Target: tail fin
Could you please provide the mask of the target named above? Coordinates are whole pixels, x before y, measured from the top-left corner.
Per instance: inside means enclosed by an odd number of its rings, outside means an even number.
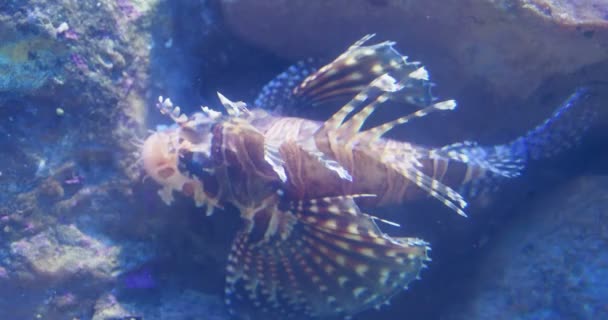
[[[517,176],[529,160],[537,160],[552,157],[575,146],[589,127],[594,118],[596,113],[591,103],[585,102],[590,96],[590,90],[584,86],[576,89],[548,119],[522,136],[506,144],[493,146],[481,146],[474,142],[467,141],[446,146],[433,151],[435,156],[446,157],[461,162],[482,167],[498,176],[511,177]]]
[[[586,87],[581,87],[576,89],[560,107],[555,110],[551,116],[542,123],[521,137],[516,139],[509,144],[513,156],[518,156],[528,160],[537,160],[552,157],[577,145],[585,132],[587,131],[596,115],[596,111],[592,106],[592,104],[586,101],[591,95],[590,89]]]
[[[516,177],[520,175],[530,160],[538,160],[551,157],[567,150],[575,146],[589,127],[595,116],[595,110],[592,103],[586,101],[590,96],[590,90],[586,88],[577,88],[560,107],[555,110],[551,116],[542,123],[525,134],[509,143],[495,146],[481,146],[474,142],[466,141],[442,147],[431,151],[431,157],[449,159],[466,164],[471,171],[467,173],[459,191],[463,195],[474,197],[480,193],[491,192],[499,185],[499,180]]]

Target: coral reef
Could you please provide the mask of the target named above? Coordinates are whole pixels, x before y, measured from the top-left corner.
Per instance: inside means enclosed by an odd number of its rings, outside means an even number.
[[[147,75],[149,33],[142,31],[150,25],[149,17],[156,1],[140,1],[129,10],[113,1],[77,2],[32,0],[28,1],[4,1],[0,6],[0,112],[3,119],[0,138],[4,153],[11,154],[0,159],[0,319],[29,319],[43,317],[48,319],[87,318],[98,295],[117,283],[117,277],[151,259],[153,251],[143,239],[128,238],[130,231],[114,227],[132,213],[129,198],[133,175],[130,166],[135,158],[131,154],[135,147],[132,141],[143,129],[143,105]]]
[[[0,68],[2,76],[0,78],[0,91],[26,92],[38,89],[44,85],[54,74],[59,72],[58,68],[60,59],[65,58],[66,50],[50,39],[46,39],[43,37],[20,37],[16,35],[3,36],[1,40],[5,44],[0,47]]]
[[[172,36],[181,34],[175,27],[175,13],[181,6],[154,0],[113,0],[90,2],[28,0],[3,2],[0,6],[0,71],[0,114],[4,118],[0,130],[0,142],[10,157],[0,157],[0,319],[111,319],[115,304],[103,304],[104,298],[115,296],[126,309],[144,315],[149,319],[178,319],[212,312],[221,320],[223,304],[201,292],[220,292],[222,285],[221,269],[230,239],[231,225],[239,225],[237,220],[224,217],[202,220],[199,212],[186,205],[173,212],[165,207],[141,178],[138,163],[139,138],[145,136],[146,108],[149,89],[156,94],[179,86],[169,86],[185,73],[193,59],[176,59],[187,38],[172,46]],[[145,304],[149,295],[157,291],[163,294],[161,303]],[[212,19],[212,9],[207,16],[187,23],[197,24],[199,19]],[[188,35],[197,42],[204,41],[197,33]],[[180,287],[170,292],[158,288]],[[198,8],[206,8],[206,1],[200,1]]]
[[[0,8],[0,27],[3,31],[0,37],[0,68],[3,72],[0,78],[0,114],[8,120],[2,128],[2,142],[6,149],[15,154],[16,158],[3,158],[0,165],[3,169],[1,178],[11,182],[1,186],[3,197],[8,197],[30,189],[35,181],[44,178],[70,160],[90,161],[107,160],[114,162],[125,171],[131,158],[129,154],[133,148],[131,138],[143,129],[143,90],[147,81],[146,69],[149,53],[149,35],[138,28],[151,24],[143,10],[139,19],[135,20],[113,1],[83,2],[60,1],[51,3],[41,0],[4,2]],[[16,179],[17,175],[26,179]],[[148,1],[151,6],[155,1]],[[18,172],[13,171],[22,166]]]
[[[97,320],[117,319],[133,317],[137,317],[148,320],[173,320],[194,319],[217,320],[226,320],[230,318],[224,308],[222,300],[218,297],[209,295],[194,291],[188,290],[180,292],[175,292],[171,290],[167,290],[163,295],[146,303],[135,303],[123,302],[118,298],[111,294],[104,295],[98,300],[95,306],[96,312],[92,319]]]

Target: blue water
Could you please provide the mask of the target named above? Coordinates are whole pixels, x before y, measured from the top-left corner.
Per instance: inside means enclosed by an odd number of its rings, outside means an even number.
[[[199,111],[201,105],[222,112],[216,92],[251,105],[263,86],[298,60],[238,34],[226,20],[221,1],[189,0],[179,2],[120,0],[85,2],[31,0],[0,3],[0,298],[0,319],[14,320],[31,319],[171,319],[250,319],[244,310],[232,315],[224,302],[226,266],[233,238],[243,225],[236,207],[229,203],[209,217],[186,195],[177,192],[170,207],[158,196],[159,184],[143,173],[140,150],[151,130],[171,128],[172,122],[154,107],[158,96],[170,97],[187,114]],[[436,147],[471,139],[486,145],[507,144],[542,122],[579,87],[590,87],[591,95],[574,106],[595,111],[592,119],[585,118],[584,131],[575,123],[550,139],[560,153],[528,163],[520,177],[498,182],[483,195],[471,199],[464,219],[430,196],[398,206],[365,210],[371,214],[398,223],[401,227],[379,223],[382,230],[396,237],[418,237],[432,244],[431,261],[416,280],[379,309],[364,310],[352,318],[357,320],[376,319],[608,319],[608,165],[606,118],[608,72],[597,78],[598,70],[608,70],[608,58],[572,71],[567,75],[551,75],[528,95],[504,95],[477,78],[465,84],[449,72],[437,70],[446,60],[436,53],[425,64],[435,82],[432,93],[440,99],[457,99],[456,111],[431,115],[391,132],[388,137]],[[421,54],[434,48],[431,31],[420,31],[420,38],[396,46],[406,54],[411,46],[416,60],[427,61]],[[340,108],[340,101],[317,107],[305,106],[290,113],[299,117],[324,121]],[[344,43],[330,47],[328,54],[311,57],[327,63],[358,38],[349,39],[353,28],[344,31]],[[402,115],[401,109],[381,109],[369,125],[379,124]],[[382,9],[391,1],[365,1],[372,15],[391,15]],[[606,34],[606,25],[600,25],[594,33],[584,32],[583,38],[593,42]],[[295,33],[293,25],[272,30],[281,38]],[[301,42],[312,48],[329,42],[302,37]],[[305,14],[299,24],[316,20]],[[573,139],[565,133],[574,131],[579,138]],[[537,141],[549,139],[536,133]],[[378,34],[379,42],[389,36]]]

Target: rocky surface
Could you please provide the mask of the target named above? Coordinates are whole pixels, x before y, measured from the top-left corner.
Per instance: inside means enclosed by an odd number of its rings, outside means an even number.
[[[78,273],[98,279],[107,281],[115,278],[121,269],[129,269],[129,266],[138,265],[150,258],[150,250],[142,246],[130,246],[125,243],[118,245],[114,244],[108,239],[104,239],[98,236],[94,237],[85,234],[74,225],[58,225],[57,227],[38,233],[32,237],[12,242],[10,248],[14,259],[22,259],[24,264],[28,265],[35,277],[49,277],[57,281],[61,281]],[[130,260],[121,259],[121,254]]]
[[[132,140],[144,131],[144,88],[147,84],[150,34],[144,31],[152,27],[150,18],[157,1],[3,1],[0,5],[0,135],[3,155],[0,159],[0,319],[89,319],[97,296],[117,284],[119,276],[151,260],[154,253],[145,238],[130,237],[133,231],[119,225],[135,215],[130,197],[135,175],[132,165],[136,157],[131,154],[136,147]]]
[[[0,161],[1,174],[0,201],[30,189],[34,184],[60,170],[67,162],[75,161],[82,166],[115,165],[124,172],[128,172],[128,164],[134,160],[130,155],[133,148],[132,138],[143,131],[144,109],[144,88],[148,79],[146,69],[149,57],[150,35],[141,30],[152,23],[148,18],[155,1],[138,1],[139,6],[129,1],[107,1],[87,2],[30,0],[32,1],[4,1],[0,7],[0,107],[0,114],[5,121],[0,129],[0,142],[14,157],[3,157]]]
[[[138,154],[139,141],[146,133],[148,116],[146,111],[158,95],[169,93],[178,100],[197,101],[192,105],[201,104],[198,79],[215,80],[200,73],[224,68],[245,51],[227,38],[206,0],[179,3],[152,0],[58,1],[29,0],[25,1],[4,1],[0,6],[0,144],[8,156],[0,156],[0,319],[112,319],[116,316],[144,315],[146,319],[175,319],[198,318],[202,314],[224,319],[220,294],[223,290],[223,268],[233,229],[239,221],[224,215],[202,219],[202,213],[187,202],[169,208],[158,199],[154,185],[139,175]],[[218,62],[226,57],[226,51],[216,50],[218,43],[233,47],[230,61]],[[183,10],[197,10],[206,14],[182,17]],[[160,115],[154,112],[151,116],[152,127]],[[195,48],[203,48],[204,58]],[[199,31],[191,32],[195,25]]]
[[[129,303],[128,300],[135,300],[131,297],[127,298],[127,303],[111,294],[104,295],[97,302],[95,306],[96,311],[92,319],[96,320],[127,319],[131,317],[137,317],[148,320],[175,320],[194,319],[217,320],[228,320],[229,317],[224,307],[223,302],[219,297],[188,290],[181,292],[175,292],[168,289],[165,293],[155,299],[151,299],[146,303]]]
[[[443,144],[466,138],[493,143],[502,142],[521,134],[541,121],[577,86],[595,82],[606,83],[608,71],[608,5],[605,1],[579,0],[544,1],[540,0],[479,1],[475,0],[456,1],[364,0],[311,1],[301,0],[222,0],[222,11],[228,25],[244,40],[270,52],[293,61],[308,57],[332,58],[365,34],[377,33],[376,41],[389,40],[397,41],[397,49],[414,60],[422,61],[429,71],[433,82],[439,85],[433,90],[437,96],[454,98],[460,103],[457,111],[445,117],[446,121],[420,121],[408,125],[408,137],[430,137],[427,143]]]
[[[478,275],[473,281],[472,289],[463,288],[463,302],[445,315],[445,319],[455,320],[474,319],[516,319],[520,320],[559,319],[608,319],[608,267],[608,211],[608,176],[586,176],[575,180],[548,192],[531,203],[521,206],[519,218],[506,226],[499,237],[485,249],[487,253],[477,269]]]
[[[438,80],[457,77],[465,82],[453,81],[455,86],[479,82],[490,84],[493,94],[526,96],[550,77],[569,75],[594,64],[606,61],[608,46],[608,4],[602,1],[563,0],[559,1],[529,0],[507,1],[452,1],[366,0],[321,2],[274,0],[222,0],[223,12],[229,24],[243,38],[280,55],[292,58],[334,55],[366,33],[377,33],[380,38],[398,41],[401,50],[416,59],[424,59]]]

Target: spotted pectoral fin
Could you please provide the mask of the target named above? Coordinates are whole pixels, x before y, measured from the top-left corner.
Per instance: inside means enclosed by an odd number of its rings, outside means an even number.
[[[425,69],[417,62],[408,61],[406,56],[401,55],[394,47],[394,42],[387,41],[372,45],[363,45],[374,35],[368,35],[356,43],[332,62],[322,67],[302,81],[293,91],[294,97],[315,105],[341,98],[350,99],[363,90],[375,79],[384,74],[388,74],[397,79],[407,79],[403,86],[407,89],[401,94],[390,96],[416,105],[426,106],[433,101],[430,91],[431,84],[428,80],[428,75]]]
[[[276,233],[263,232],[265,237],[251,236],[260,233],[254,226],[241,231],[233,243],[227,269],[226,302],[238,314],[249,314],[261,319],[297,317],[323,317],[351,315],[368,308],[381,305],[416,279],[426,260],[428,247],[424,241],[412,238],[392,238],[380,232],[371,218],[361,212],[352,197],[333,197],[288,203],[284,205],[276,204],[271,209],[265,208],[262,215],[274,223],[262,223],[263,219],[252,219],[254,224],[273,226]]]

